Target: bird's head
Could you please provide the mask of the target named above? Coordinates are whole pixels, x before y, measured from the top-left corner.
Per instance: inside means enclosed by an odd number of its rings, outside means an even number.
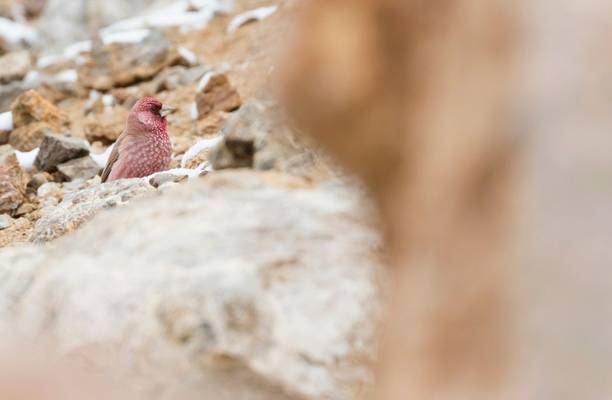
[[[131,111],[128,117],[128,131],[135,133],[146,133],[150,132],[155,133],[166,133],[167,129],[167,121],[165,117],[169,114],[174,111],[172,108],[165,106],[156,98],[149,96],[145,96],[136,102]]]

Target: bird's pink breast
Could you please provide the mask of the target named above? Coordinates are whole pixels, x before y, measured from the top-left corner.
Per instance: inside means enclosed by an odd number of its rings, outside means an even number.
[[[111,172],[110,180],[124,178],[144,177],[163,170],[167,169],[171,160],[171,146],[168,138],[161,135],[152,135],[143,140],[137,141],[127,147],[124,151],[123,155]]]

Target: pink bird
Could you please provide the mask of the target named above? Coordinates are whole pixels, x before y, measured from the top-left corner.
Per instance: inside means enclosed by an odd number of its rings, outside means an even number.
[[[144,177],[163,170],[167,169],[171,160],[171,154],[172,150],[167,130],[168,123],[165,117],[172,112],[172,108],[164,107],[160,101],[152,97],[147,96],[140,99],[133,107],[128,116],[125,130],[119,137],[115,144],[102,175],[102,182],[111,181],[124,178]]]

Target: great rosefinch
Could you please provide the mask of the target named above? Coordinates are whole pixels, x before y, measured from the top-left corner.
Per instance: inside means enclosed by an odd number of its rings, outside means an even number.
[[[115,144],[102,175],[102,182],[125,178],[143,177],[167,169],[170,162],[172,149],[167,131],[167,123],[165,116],[172,112],[171,108],[163,107],[161,102],[155,98],[146,96],[140,99],[133,107],[128,116],[125,130],[119,137]]]

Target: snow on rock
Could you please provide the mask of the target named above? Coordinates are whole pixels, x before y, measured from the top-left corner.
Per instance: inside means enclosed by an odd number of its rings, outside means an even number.
[[[264,19],[268,17],[276,12],[279,6],[274,5],[272,6],[259,8],[245,12],[233,18],[229,25],[227,30],[230,34],[235,32],[240,27],[246,23],[252,21],[259,21]]]
[[[36,66],[41,69],[48,67],[52,65],[64,62],[68,60],[78,60],[81,56],[82,53],[91,51],[92,47],[92,42],[88,40],[72,43],[64,48],[61,54],[45,54],[38,58]]]
[[[22,43],[33,44],[38,41],[39,36],[36,30],[30,27],[10,20],[6,18],[0,17],[0,37],[5,41],[11,45],[16,45]]]
[[[104,28],[100,31],[103,36],[120,32],[151,28],[159,28],[180,27],[182,32],[199,29],[204,29],[216,14],[229,12],[232,8],[232,2],[216,0],[191,0],[189,1],[176,1],[166,6],[153,10],[146,14],[139,16],[122,20],[114,23]]]
[[[185,168],[187,164],[190,160],[196,156],[201,152],[207,149],[213,149],[220,145],[224,138],[220,135],[213,138],[200,140],[188,149],[184,154],[181,160],[181,167]]]
[[[33,168],[34,162],[37,157],[39,152],[39,148],[36,148],[28,152],[22,152],[15,149],[15,154],[20,165],[23,170],[29,170]]]
[[[9,111],[8,112],[0,113],[0,131],[12,131],[13,129],[13,120],[12,113],[13,112]]]

